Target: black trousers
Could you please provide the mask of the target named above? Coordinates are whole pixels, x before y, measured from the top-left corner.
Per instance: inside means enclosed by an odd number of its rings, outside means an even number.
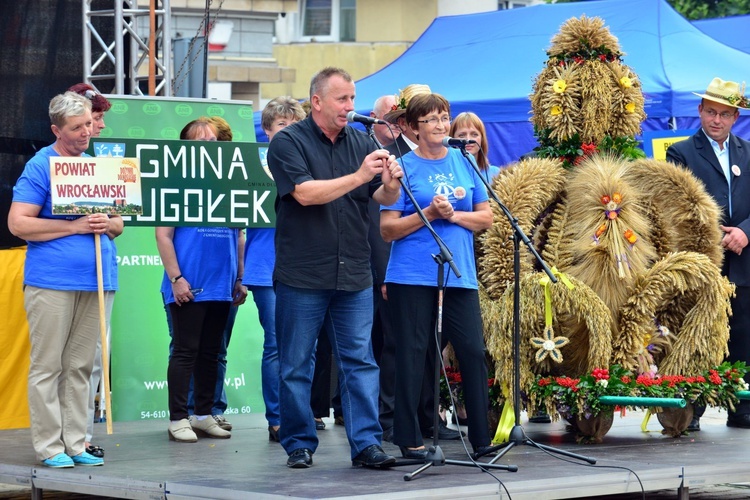
[[[438,291],[436,287],[392,284],[388,283],[388,293],[392,324],[397,334],[398,342],[396,350],[396,379],[394,429],[394,444],[409,447],[417,447],[423,444],[418,412],[424,379],[435,375],[425,371],[427,357],[434,359],[437,347],[434,333],[436,324]],[[444,294],[442,325],[443,341],[451,341],[460,365],[469,427],[469,440],[473,446],[485,446],[490,444],[487,415],[488,401],[487,370],[478,292],[472,289],[448,288]]]
[[[195,415],[210,415],[213,404],[217,378],[218,355],[231,305],[230,301],[207,301],[205,302],[188,302],[179,307],[173,303],[169,304],[173,328],[173,350],[169,361],[167,377],[168,385],[170,420],[179,420],[188,417],[188,395],[191,376],[194,380]]]
[[[734,362],[739,361],[743,361],[750,367],[750,287],[741,287],[737,286],[735,297],[731,299],[731,305],[733,314],[729,321],[730,329],[729,352],[728,360]],[[738,414],[750,414],[750,401],[746,400],[740,400],[735,413]],[[750,374],[746,374],[745,380],[750,382]]]
[[[373,309],[374,313],[372,329],[371,331],[374,356],[380,369],[379,420],[383,430],[391,429],[394,425],[395,395],[395,388],[396,342],[395,333],[392,329],[388,312],[388,302],[383,298],[380,285],[375,285],[373,292]]]

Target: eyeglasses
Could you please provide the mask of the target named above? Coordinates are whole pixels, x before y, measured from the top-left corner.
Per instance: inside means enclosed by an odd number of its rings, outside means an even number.
[[[704,110],[704,111],[709,117],[714,118],[718,115],[722,120],[727,120],[735,116],[735,113],[725,112],[718,113],[718,112],[712,109],[706,109],[708,110]]]
[[[432,117],[428,119],[424,120],[417,120],[418,123],[425,123],[434,126],[438,124],[438,122],[440,122],[444,124],[448,124],[452,121],[450,116],[443,116],[441,117]]]

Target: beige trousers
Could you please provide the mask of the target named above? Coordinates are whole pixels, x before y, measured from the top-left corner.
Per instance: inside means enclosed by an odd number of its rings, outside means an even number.
[[[28,384],[28,393],[33,447],[39,461],[63,452],[71,456],[83,453],[86,428],[89,384],[99,332],[99,311],[97,292],[60,291],[27,286],[23,290],[30,335],[31,351]]]

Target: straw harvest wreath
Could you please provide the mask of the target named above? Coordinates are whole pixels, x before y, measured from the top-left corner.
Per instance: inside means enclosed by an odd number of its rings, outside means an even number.
[[[638,76],[622,62],[618,42],[598,18],[569,19],[552,41],[547,66],[537,78],[531,98],[535,130],[540,141],[538,156],[507,166],[495,180],[493,188],[531,239],[544,260],[562,279],[553,285],[539,269],[529,252],[521,251],[520,312],[521,389],[528,389],[536,374],[563,374],[573,377],[616,364],[639,373],[657,368],[660,373],[690,375],[720,364],[727,352],[729,300],[735,289],[720,272],[722,258],[719,208],[694,176],[681,167],[659,160],[639,158],[632,147],[645,115]],[[478,237],[478,271],[486,341],[499,380],[512,381],[513,283],[513,232],[504,214],[495,206],[494,225]]]

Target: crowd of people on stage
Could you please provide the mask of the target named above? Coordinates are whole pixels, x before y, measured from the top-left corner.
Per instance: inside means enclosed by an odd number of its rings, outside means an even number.
[[[478,115],[467,111],[452,117],[449,101],[425,84],[412,84],[374,101],[368,134],[349,126],[347,114],[354,110],[355,84],[346,70],[329,66],[312,76],[307,107],[284,95],[271,100],[262,111],[261,124],[269,140],[267,163],[277,187],[276,228],[156,227],[155,238],[164,269],[161,289],[170,339],[168,371],[169,440],[193,443],[200,437],[230,439],[233,425],[223,416],[227,406],[224,384],[228,348],[237,311],[251,293],[263,331],[261,379],[269,439],[284,447],[289,468],[310,468],[329,409],[331,363],[336,369],[335,423],[345,426],[352,465],[386,469],[397,461],[381,447],[384,440],[397,445],[403,458],[427,460],[426,438],[461,439],[465,433],[448,427],[442,416],[435,418],[434,373],[448,341],[460,366],[465,400],[459,409],[475,454],[489,452],[487,369],[475,258],[475,234],[491,227],[493,219],[487,187],[501,169],[490,164],[487,131]],[[93,443],[94,402],[102,371],[98,292],[94,239],[100,240],[107,326],[118,285],[115,240],[124,230],[118,215],[54,216],[51,211],[50,156],[86,156],[90,138],[100,135],[110,103],[90,85],[80,84],[53,98],[48,109],[55,142],[31,158],[15,187],[7,223],[12,233],[28,242],[23,292],[31,339],[29,390],[32,441],[37,458],[49,468],[103,465],[105,450]],[[669,147],[667,158],[692,170],[723,209],[724,274],[738,287],[732,302],[730,360],[750,362],[750,253],[744,252],[750,229],[750,143],[730,133],[741,109],[750,109],[746,100],[736,101],[737,84],[716,78],[698,104],[701,128],[692,138]],[[180,140],[232,140],[231,127],[219,117],[202,117],[185,124]],[[750,428],[750,402],[744,400],[728,417],[728,426]],[[443,258],[428,224],[452,252],[451,262]],[[471,141],[458,149],[444,145],[446,136]],[[700,430],[700,410],[688,430]],[[435,333],[439,324],[442,337],[438,346]]]

